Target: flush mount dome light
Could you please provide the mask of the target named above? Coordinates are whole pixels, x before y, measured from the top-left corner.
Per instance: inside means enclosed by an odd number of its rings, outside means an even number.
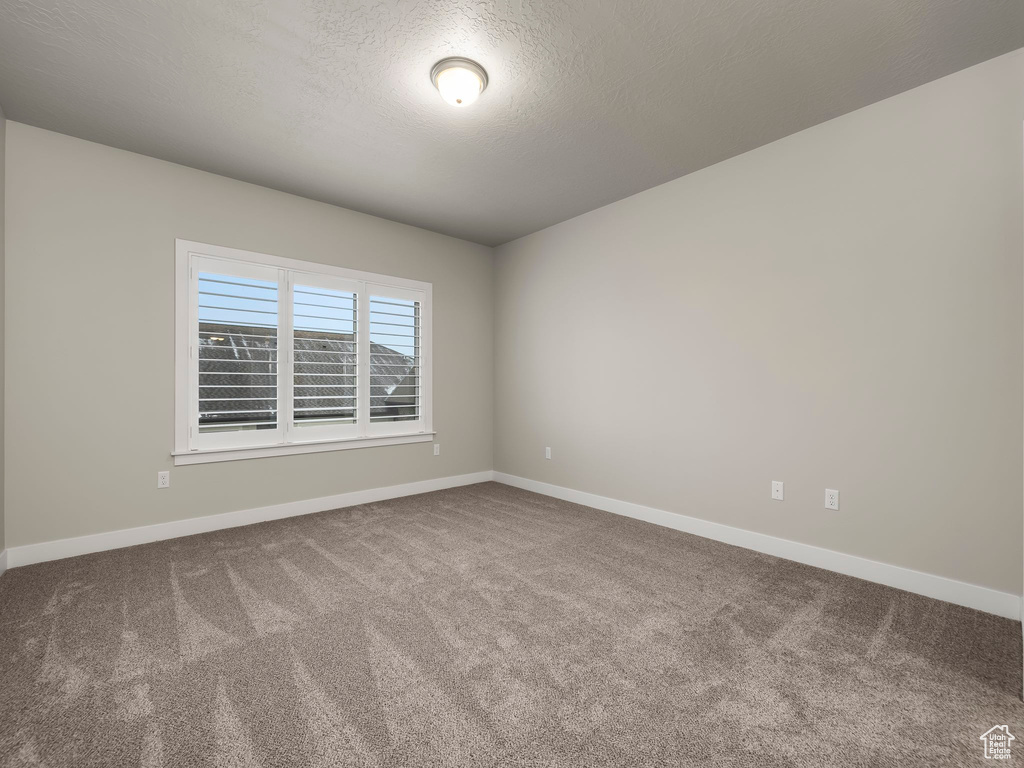
[[[431,72],[431,79],[445,101],[453,106],[464,107],[474,102],[484,90],[489,82],[486,71],[478,64],[472,60],[460,57],[449,57],[436,63]]]

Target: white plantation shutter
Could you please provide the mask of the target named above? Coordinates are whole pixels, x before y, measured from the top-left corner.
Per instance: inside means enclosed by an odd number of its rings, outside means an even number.
[[[323,444],[338,442],[373,445],[430,441],[430,284],[212,246],[178,240],[178,287],[176,309],[179,325],[176,361],[178,396],[175,463],[195,463],[215,458],[177,461],[183,454],[223,452],[233,458],[245,458],[244,450],[260,450],[260,455],[321,450]]]
[[[191,353],[195,360],[195,426],[192,434],[197,444],[206,447],[263,443],[278,439],[282,430],[278,412],[279,368],[279,270],[203,259],[194,266],[193,276],[196,311]]]
[[[295,275],[292,289],[293,319],[293,341],[292,370],[293,380],[293,424],[297,429],[295,439],[325,439],[331,436],[357,435],[356,426],[359,420],[359,288],[357,284],[310,275]]]
[[[368,295],[369,377],[369,411],[370,433],[382,434],[422,429],[423,416],[422,401],[422,329],[423,293],[369,284],[367,288]]]

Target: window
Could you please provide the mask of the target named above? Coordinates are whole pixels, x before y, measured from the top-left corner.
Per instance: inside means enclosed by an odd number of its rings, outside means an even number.
[[[424,283],[179,240],[176,244],[176,356],[177,382],[175,464],[183,464],[432,440],[430,409],[430,339],[431,285]]]

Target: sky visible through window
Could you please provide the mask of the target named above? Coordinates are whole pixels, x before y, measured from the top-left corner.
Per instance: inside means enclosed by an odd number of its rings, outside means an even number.
[[[199,322],[271,328],[276,328],[278,323],[277,283],[233,276],[199,273]],[[352,334],[354,326],[352,314],[352,293],[297,285],[295,289],[295,330],[303,330]],[[387,347],[400,354],[414,356],[414,350],[406,343],[408,336],[415,335],[416,311],[415,302],[386,297],[386,306],[379,305],[376,299],[371,303],[370,326],[370,342]]]

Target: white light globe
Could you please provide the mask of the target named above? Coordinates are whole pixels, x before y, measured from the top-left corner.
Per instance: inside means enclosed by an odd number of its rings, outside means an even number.
[[[465,107],[476,101],[482,91],[482,81],[476,73],[468,69],[460,67],[453,67],[442,70],[437,76],[436,85],[443,99],[452,106]]]
[[[431,80],[440,93],[445,102],[456,107],[464,107],[473,103],[488,86],[488,77],[486,71],[475,61],[461,57],[449,57],[436,63],[431,72]]]

